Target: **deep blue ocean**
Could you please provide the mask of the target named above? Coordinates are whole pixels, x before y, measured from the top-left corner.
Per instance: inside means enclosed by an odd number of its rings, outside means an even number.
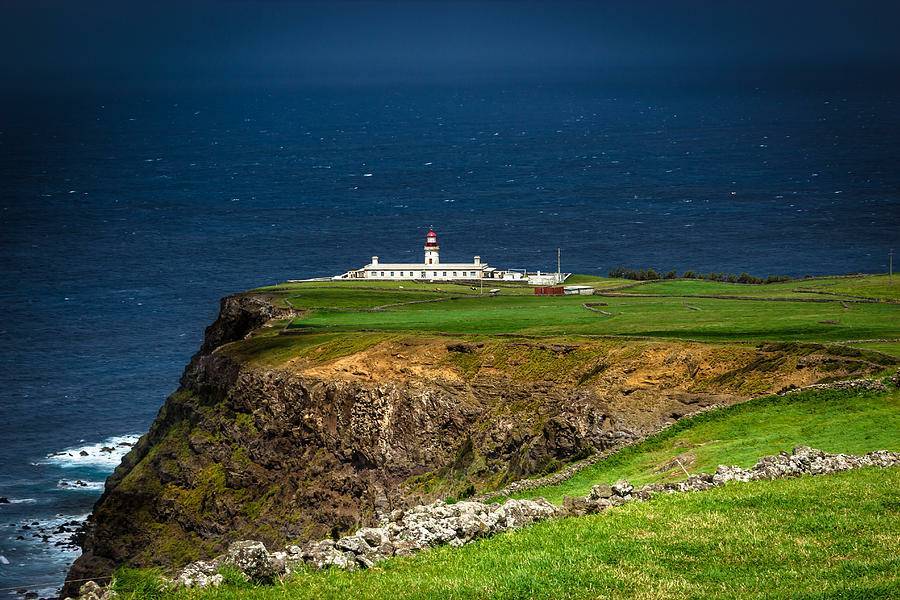
[[[444,260],[467,260],[477,253],[494,266],[553,270],[558,246],[564,270],[603,275],[613,266],[794,275],[886,271],[889,250],[900,245],[900,96],[893,88],[792,86],[781,81],[771,85],[614,85],[598,83],[354,86],[270,90],[30,94],[0,99],[0,495],[11,502],[0,506],[0,588],[21,587],[53,594],[75,552],[54,544],[66,535],[46,533],[87,514],[109,473],[135,436],[145,432],[215,315],[221,295],[283,280],[334,274],[365,264],[373,253],[396,263],[418,258],[428,226],[438,230]]]

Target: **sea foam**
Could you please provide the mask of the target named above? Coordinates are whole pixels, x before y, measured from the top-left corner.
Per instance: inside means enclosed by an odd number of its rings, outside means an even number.
[[[109,437],[101,442],[68,448],[58,452],[48,454],[46,458],[36,463],[54,465],[65,468],[76,467],[91,467],[110,472],[119,464],[124,456],[134,445],[141,436],[134,434]]]
[[[35,503],[38,501],[34,498],[8,498],[8,504],[30,504]]]
[[[67,479],[59,480],[56,487],[59,489],[70,491],[101,491],[104,489],[105,481],[95,481],[79,479],[75,480]]]

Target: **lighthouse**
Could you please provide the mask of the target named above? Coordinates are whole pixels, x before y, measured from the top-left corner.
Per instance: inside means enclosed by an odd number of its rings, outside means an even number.
[[[413,281],[440,282],[449,281],[473,283],[483,279],[490,279],[510,281],[523,281],[527,278],[524,270],[499,270],[483,262],[480,256],[474,256],[472,262],[441,262],[439,256],[440,248],[436,232],[431,227],[427,232],[424,247],[424,261],[420,263],[405,263],[383,262],[377,256],[373,256],[370,263],[360,268],[332,277],[336,280],[357,279],[392,281],[400,281],[409,280]]]
[[[436,234],[434,230],[430,228],[426,236],[426,241],[424,246],[425,256],[425,265],[435,265],[439,264],[439,252],[440,248],[438,243]]]

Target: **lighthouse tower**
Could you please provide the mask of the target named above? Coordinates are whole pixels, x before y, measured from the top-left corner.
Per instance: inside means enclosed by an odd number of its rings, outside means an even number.
[[[425,256],[425,265],[435,265],[439,264],[439,246],[436,234],[433,229],[430,228],[426,236],[426,242],[424,246]]]

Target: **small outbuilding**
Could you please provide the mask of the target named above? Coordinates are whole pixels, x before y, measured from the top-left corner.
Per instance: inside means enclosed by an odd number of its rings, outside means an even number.
[[[543,296],[551,296],[564,295],[564,288],[561,286],[540,286],[534,288],[534,295]]]
[[[572,285],[564,287],[564,295],[594,295],[594,288],[590,286],[584,285]]]

